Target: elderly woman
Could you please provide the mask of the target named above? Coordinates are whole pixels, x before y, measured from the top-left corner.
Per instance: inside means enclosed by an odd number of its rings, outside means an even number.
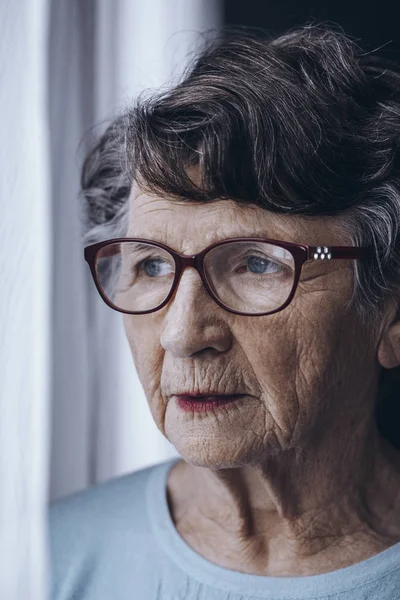
[[[111,125],[88,156],[83,167],[82,193],[87,221],[85,256],[100,295],[110,308],[121,312],[137,371],[157,427],[176,448],[180,457],[122,476],[54,503],[50,512],[53,600],[232,600],[259,599],[400,600],[400,427],[396,395],[400,358],[400,69],[362,50],[344,34],[323,26],[305,26],[273,39],[244,32],[222,35],[205,48],[178,85],[166,92],[138,102]]]

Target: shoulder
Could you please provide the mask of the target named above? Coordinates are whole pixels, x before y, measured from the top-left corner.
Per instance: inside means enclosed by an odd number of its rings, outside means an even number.
[[[53,597],[59,597],[60,590],[65,591],[65,586],[74,585],[85,580],[89,573],[97,572],[101,564],[111,564],[121,552],[121,548],[129,548],[133,552],[143,544],[151,544],[152,532],[147,506],[146,495],[150,478],[165,469],[171,461],[170,460],[112,479],[50,503],[48,513],[50,552],[53,587]]]
[[[99,525],[99,519],[101,516],[101,525],[106,526],[110,521],[115,525],[121,519],[127,516],[129,510],[129,517],[136,515],[145,507],[145,493],[147,482],[153,471],[161,466],[153,464],[153,466],[117,477],[54,501],[49,506],[49,519],[50,531],[56,534],[61,531],[68,532],[71,525],[76,529],[77,525],[85,529],[95,524]],[[140,518],[138,522],[144,522]]]

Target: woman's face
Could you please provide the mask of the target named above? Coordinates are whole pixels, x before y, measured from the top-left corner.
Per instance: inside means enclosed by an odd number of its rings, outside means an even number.
[[[124,324],[136,367],[157,426],[189,464],[219,469],[258,463],[259,459],[288,449],[310,447],[319,437],[350,430],[372,412],[379,371],[376,355],[379,332],[362,326],[354,310],[345,309],[352,292],[352,260],[334,260],[309,262],[304,265],[298,288],[290,305],[279,313],[261,317],[248,317],[231,314],[216,304],[204,288],[199,275],[194,269],[185,269],[173,299],[159,311],[144,315],[124,315]],[[243,206],[231,201],[219,200],[206,204],[173,201],[133,191],[131,196],[129,237],[140,237],[162,242],[178,252],[193,255],[214,242],[227,238],[261,236],[284,241],[315,245],[351,245],[350,239],[339,238],[330,219],[277,215],[255,206]],[[179,407],[173,395],[183,391],[195,391],[246,394],[241,400],[207,412],[186,412]]]

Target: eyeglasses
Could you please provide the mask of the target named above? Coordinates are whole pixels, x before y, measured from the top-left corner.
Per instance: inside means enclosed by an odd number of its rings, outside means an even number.
[[[146,314],[159,310],[166,305],[173,295],[185,267],[192,267],[197,270],[208,293],[218,305],[229,312],[245,316],[264,316],[279,312],[289,305],[295,294],[303,265],[307,260],[362,259],[366,257],[368,248],[343,246],[310,246],[262,238],[245,238],[225,239],[210,245],[195,255],[184,255],[159,242],[141,238],[118,238],[97,243],[85,247],[84,256],[89,266],[97,289],[106,304],[117,311],[129,314]]]

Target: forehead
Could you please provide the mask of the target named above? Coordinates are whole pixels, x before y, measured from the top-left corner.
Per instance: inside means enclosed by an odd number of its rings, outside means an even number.
[[[198,202],[177,200],[142,192],[133,186],[130,197],[129,226],[127,237],[138,237],[147,238],[166,243],[177,249],[196,251],[213,242],[230,237],[242,237],[261,236],[284,241],[314,245],[322,244],[331,245],[349,243],[338,234],[339,219],[330,217],[310,217],[272,213],[256,205],[245,204],[227,199],[218,199],[211,202]]]

